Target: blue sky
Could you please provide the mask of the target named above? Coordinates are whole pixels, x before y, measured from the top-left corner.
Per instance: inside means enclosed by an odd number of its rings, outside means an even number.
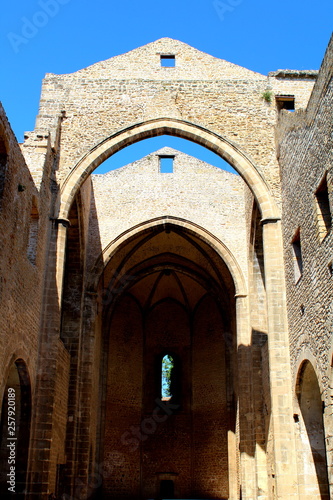
[[[42,79],[45,73],[70,73],[97,62],[128,51],[165,36],[180,40],[212,55],[264,74],[277,69],[319,69],[332,31],[333,9],[333,0],[321,0],[318,4],[308,0],[281,0],[277,1],[249,0],[170,0],[166,2],[148,0],[116,2],[108,0],[16,0],[3,2],[0,23],[1,37],[0,42],[2,77],[0,83],[0,97],[17,138],[22,143],[24,131],[33,130],[37,113]],[[164,145],[169,145],[200,157],[204,160],[214,162],[213,153],[202,153],[200,148],[175,138],[156,138],[148,142],[144,141],[115,155],[119,157],[117,166],[132,161]]]

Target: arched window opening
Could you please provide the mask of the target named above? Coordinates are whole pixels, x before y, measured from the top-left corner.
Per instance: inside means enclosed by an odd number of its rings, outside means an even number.
[[[300,424],[299,426],[300,438],[298,453],[302,460],[303,468],[300,472],[303,491],[299,491],[305,495],[307,489],[311,489],[313,494],[317,493],[322,500],[329,498],[326,454],[325,437],[323,418],[323,403],[316,373],[312,365],[309,361],[305,361],[302,366],[299,373],[299,379],[296,391],[297,393],[300,411]]]
[[[29,238],[28,242],[27,255],[30,262],[34,265],[36,264],[37,247],[38,237],[39,214],[35,200],[33,199],[31,212],[30,216],[29,233]]]
[[[332,216],[330,206],[329,195],[329,191],[327,179],[326,174],[315,193],[317,220],[320,241],[322,241],[329,232],[330,232],[332,224]]]
[[[26,486],[26,478],[29,446],[30,434],[31,404],[31,393],[30,380],[24,360],[19,359],[11,366],[7,380],[2,402],[2,406],[0,428],[0,498],[23,498]]]
[[[300,232],[300,228],[298,228],[292,241],[292,245],[294,264],[294,271],[295,285],[299,281],[302,276],[303,272],[303,265],[302,252],[301,243]]]
[[[171,399],[174,395],[174,385],[175,365],[174,358],[170,354],[166,354],[162,359],[161,368],[161,392],[162,400],[167,400]]]

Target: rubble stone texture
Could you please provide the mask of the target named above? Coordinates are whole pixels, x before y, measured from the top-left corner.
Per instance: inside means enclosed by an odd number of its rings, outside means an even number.
[[[265,76],[203,53],[179,41],[165,38],[68,75],[45,75],[35,131],[26,133],[24,144],[18,145],[2,107],[0,111],[0,215],[2,234],[0,249],[0,395],[1,401],[0,498],[11,498],[6,481],[9,470],[10,405],[14,392],[16,405],[15,454],[16,494],[29,500],[48,499],[50,494],[72,500],[94,498],[136,500],[170,498],[290,500],[328,499],[332,497],[332,312],[332,91],[333,41],[329,45],[320,71],[279,69]],[[94,174],[95,169],[114,153],[140,140],[166,134],[196,142],[225,159],[235,169],[232,174],[167,146],[107,174]],[[171,399],[162,395],[162,358],[172,356]],[[160,171],[163,156],[173,160],[172,172]],[[163,67],[163,56],[168,56],[175,66]]]

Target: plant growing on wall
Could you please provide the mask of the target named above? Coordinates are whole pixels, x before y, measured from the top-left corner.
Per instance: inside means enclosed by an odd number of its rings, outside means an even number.
[[[262,93],[262,96],[263,100],[264,100],[269,103],[273,102],[272,101],[273,96],[273,92],[271,90],[267,89]]]

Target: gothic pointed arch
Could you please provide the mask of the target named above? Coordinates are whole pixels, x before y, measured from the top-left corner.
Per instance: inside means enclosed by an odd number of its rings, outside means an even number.
[[[26,487],[28,464],[28,458],[30,438],[31,412],[31,388],[30,377],[26,363],[22,358],[13,359],[9,367],[1,405],[0,436],[0,488],[1,498],[7,499],[14,497],[23,498]]]
[[[240,146],[216,133],[211,131],[206,128],[187,121],[171,118],[160,118],[138,123],[116,132],[91,148],[72,169],[63,182],[60,196],[59,217],[66,218],[73,200],[78,189],[91,173],[102,163],[116,152],[134,143],[154,136],[169,135],[180,137],[204,146],[218,155],[231,164],[242,177],[252,191],[258,203],[263,219],[280,219],[280,213],[265,181],[256,165]]]
[[[109,247],[101,261],[104,265],[98,284],[97,303],[100,329],[101,349],[100,398],[102,402],[97,444],[100,453],[98,460],[106,463],[115,451],[122,457],[123,469],[117,468],[103,480],[102,491],[105,496],[111,498],[139,497],[152,498],[159,494],[161,481],[172,480],[178,497],[227,498],[232,480],[232,467],[227,466],[237,453],[235,445],[236,423],[235,401],[236,381],[236,312],[235,283],[230,270],[223,259],[225,255],[237,280],[238,291],[244,291],[242,274],[238,270],[232,254],[207,232],[190,222],[168,217],[146,222],[127,232]],[[163,392],[163,361],[167,358],[171,365],[169,391]],[[209,464],[215,466],[215,483],[211,482],[211,469]],[[211,438],[217,430],[219,445]]]
[[[233,279],[235,286],[235,291],[236,295],[246,295],[247,293],[245,278],[237,260],[228,247],[217,238],[205,229],[190,221],[171,216],[164,216],[162,217],[146,221],[126,231],[113,240],[103,249],[101,254],[96,261],[94,268],[94,281],[90,283],[91,288],[96,288],[98,280],[102,271],[107,265],[113,256],[125,241],[129,241],[137,237],[140,233],[144,233],[151,230],[169,230],[174,226],[185,233],[191,235],[195,235],[202,241],[206,243],[214,249],[220,256],[227,267]]]
[[[327,500],[330,498],[329,493],[325,439],[325,434],[323,418],[323,402],[317,374],[314,366],[308,359],[304,359],[301,363],[298,372],[296,384],[296,392],[299,408],[299,412],[294,415],[295,422],[297,425],[298,450],[299,462],[299,475],[302,491],[299,492],[306,498],[307,493],[311,488],[312,498],[317,498],[321,500]]]

